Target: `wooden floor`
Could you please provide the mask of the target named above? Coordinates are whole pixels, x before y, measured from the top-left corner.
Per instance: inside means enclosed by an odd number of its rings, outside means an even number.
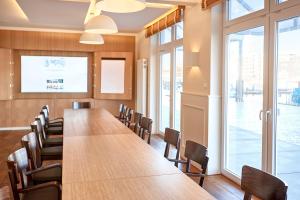
[[[10,200],[10,190],[9,181],[7,173],[6,161],[9,154],[20,147],[20,143],[21,137],[27,133],[26,131],[0,131],[0,200]],[[213,176],[209,176],[205,178],[204,184],[204,188],[210,193],[218,199],[223,200],[238,200],[243,199],[243,192],[239,188],[239,186],[225,177],[221,175],[215,175]],[[151,145],[162,154],[164,153],[165,143],[160,135],[154,135],[151,141]],[[197,179],[193,179],[197,182],[200,181]],[[193,167],[192,170],[196,170]]]

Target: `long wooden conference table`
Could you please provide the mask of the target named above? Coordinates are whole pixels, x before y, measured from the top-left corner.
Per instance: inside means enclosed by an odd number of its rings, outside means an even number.
[[[159,153],[120,122],[112,115],[107,111],[103,109],[84,109],[76,110],[66,109],[64,112],[64,134],[63,157],[62,196],[62,200],[96,200],[100,199],[141,200],[165,200],[170,199],[179,200],[208,199],[214,199],[212,196],[179,170]]]

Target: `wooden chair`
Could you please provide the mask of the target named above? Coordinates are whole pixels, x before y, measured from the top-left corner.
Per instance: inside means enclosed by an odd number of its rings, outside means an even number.
[[[62,127],[57,126],[53,127],[49,127],[47,126],[45,117],[43,113],[42,113],[36,117],[35,120],[40,121],[44,130],[44,131],[46,134],[47,135],[63,135],[63,127],[61,126]]]
[[[252,195],[253,195],[263,200],[286,200],[287,198],[287,191],[288,187],[283,181],[276,177],[272,175],[262,171],[246,165],[242,168],[241,188],[244,192],[245,190],[244,200],[251,200]]]
[[[50,114],[49,107],[50,106],[46,105],[42,107],[42,110],[45,114],[46,123],[47,123],[49,127],[54,126],[54,127],[57,126],[63,126],[64,119],[62,118],[60,118],[50,119]]]
[[[125,113],[127,106],[123,104],[120,104],[119,109],[119,115],[114,117],[118,118],[120,120],[124,118]]]
[[[145,139],[145,135],[148,134],[148,144],[150,144],[151,137],[152,127],[152,123],[153,123],[152,119],[146,117],[142,117],[140,127],[138,136],[139,135],[143,140]]]
[[[91,107],[91,103],[89,102],[72,102],[72,109],[76,110],[79,109],[90,109]]]
[[[32,178],[35,174],[43,173],[49,169],[44,168],[31,171],[29,169],[29,164],[27,156],[26,148],[21,148],[8,156],[7,164],[8,168],[8,172],[12,190],[14,200],[41,200],[39,199],[48,200],[61,200],[61,186],[57,181],[52,181],[36,185],[33,185]],[[22,182],[21,183],[21,188],[18,188],[18,183]]]
[[[33,132],[35,132],[37,137],[40,136],[41,136],[41,138],[42,142],[45,147],[56,146],[62,146],[63,144],[63,137],[50,137],[46,134],[44,129],[42,125],[40,120],[35,120],[35,121],[31,123],[31,128]]]
[[[184,156],[188,159],[186,160],[182,160],[172,159],[168,159],[171,161],[183,164],[187,165],[186,166],[185,174],[186,174],[189,176],[200,177],[199,185],[202,187],[203,185],[204,179],[206,172],[209,158],[207,156],[207,148],[204,146],[195,142],[188,140],[187,142],[186,140],[185,152]],[[202,169],[200,173],[191,172],[190,169],[190,165],[191,161],[193,161],[199,164],[200,164]]]
[[[29,142],[30,144],[30,148],[26,149],[29,151],[27,152],[34,152],[34,153],[39,160],[37,160],[37,167],[39,167],[42,165],[42,161],[47,160],[62,160],[62,146],[56,146],[48,147],[44,147],[41,137],[43,137],[39,134],[34,133],[36,132],[30,132],[30,133],[24,136],[23,136],[21,141],[24,147],[26,147],[26,142]],[[30,155],[29,153],[28,155],[31,158],[29,159],[33,159]]]
[[[137,133],[138,129],[139,130],[141,123],[141,121],[143,114],[136,112],[135,111],[134,116],[133,122],[130,123],[129,128],[136,133]]]
[[[130,127],[131,119],[132,121],[132,116],[134,112],[133,109],[129,108],[127,108],[125,114],[124,119],[120,121],[122,121],[127,127]]]
[[[179,160],[180,146],[180,132],[176,130],[170,128],[166,128],[165,131],[164,140],[166,143],[165,151],[164,156],[165,158],[169,159],[169,153],[170,145],[173,145],[177,150],[175,159],[178,160]],[[178,167],[178,163],[176,162],[175,161],[175,166]]]

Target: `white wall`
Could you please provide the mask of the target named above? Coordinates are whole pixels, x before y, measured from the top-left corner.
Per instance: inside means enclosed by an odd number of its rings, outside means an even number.
[[[220,4],[211,9],[203,10],[199,4],[193,7],[189,6],[185,8],[184,31],[184,84],[182,98],[181,129],[183,138],[182,143],[182,150],[181,152],[183,156],[185,140],[192,140],[202,144],[208,147],[209,164],[208,169],[208,174],[216,174],[220,173],[221,135],[221,93],[222,33],[222,9]],[[158,68],[155,56],[157,52],[156,45],[156,38],[144,39],[144,32],[140,32],[137,37],[137,58],[148,58],[150,62],[148,74],[149,74],[148,90],[149,116],[156,120],[157,108],[155,102],[158,94],[155,89],[158,83],[156,80],[156,71]],[[191,67],[187,65],[190,58],[191,52],[199,52],[199,67]]]
[[[203,10],[200,5],[191,7],[187,7],[185,11],[184,44],[184,63],[185,67],[184,74],[184,89],[182,97],[182,119],[183,149],[186,140],[192,140],[202,144],[208,147],[209,164],[208,167],[208,174],[216,174],[220,173],[221,135],[221,84],[222,42],[222,12],[221,5],[217,5],[211,9]],[[199,52],[199,67],[192,67],[188,66],[191,52]]]

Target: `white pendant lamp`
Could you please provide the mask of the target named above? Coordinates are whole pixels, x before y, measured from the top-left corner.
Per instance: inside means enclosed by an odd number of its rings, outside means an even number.
[[[88,21],[85,25],[85,32],[89,33],[102,34],[111,34],[119,32],[116,24],[113,20],[113,19],[105,15],[100,15],[102,14],[95,16]]]
[[[116,13],[127,13],[140,11],[146,8],[145,0],[96,0],[96,8],[104,11]]]
[[[80,41],[79,42],[83,44],[96,44],[101,45],[99,44],[104,44],[104,42],[103,37],[99,34],[87,33],[83,33],[80,38]]]

